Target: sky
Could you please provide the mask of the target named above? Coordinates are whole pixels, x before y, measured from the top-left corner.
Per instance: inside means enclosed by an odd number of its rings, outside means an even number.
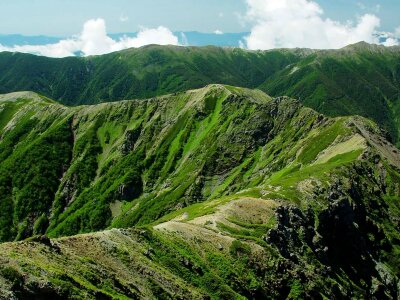
[[[240,16],[246,15],[247,3],[243,0],[111,0],[0,0],[0,7],[1,16],[0,27],[0,34],[13,34],[67,36],[79,33],[84,22],[90,19],[102,18],[106,21],[109,33],[130,32],[138,31],[142,27],[157,27],[161,25],[167,27],[173,31],[189,31],[212,32],[219,30],[225,32],[242,32],[251,30],[251,25],[241,23]],[[342,22],[353,19],[359,15],[367,13],[373,13],[381,19],[381,29],[385,31],[392,31],[400,25],[400,0],[318,0],[318,4],[324,9],[326,16]]]
[[[30,45],[23,47],[7,47],[0,45],[0,50],[27,52],[56,57],[69,56],[79,52],[88,55],[100,54],[132,47],[138,47],[149,43],[170,44],[179,44],[182,39],[176,36],[176,31],[195,31],[219,34],[223,33],[250,32],[239,42],[243,48],[256,49],[268,49],[282,47],[336,48],[362,40],[373,43],[381,42],[375,37],[377,33],[384,34],[386,46],[398,44],[400,33],[400,0],[200,0],[38,0],[0,0],[0,34],[13,34],[59,36],[65,38],[56,44],[44,45]],[[107,33],[139,32],[137,36],[115,40],[108,38]]]
[[[241,0],[117,0],[0,0],[1,19],[0,33],[19,33],[33,35],[40,34],[62,36],[74,34],[79,32],[83,23],[89,19],[102,18],[106,21],[109,33],[113,33],[138,31],[141,26],[148,27],[157,27],[161,25],[169,28],[174,31],[191,31],[212,32],[218,29],[227,32],[241,32],[246,30],[239,22],[237,14],[243,14],[246,10],[246,2]]]

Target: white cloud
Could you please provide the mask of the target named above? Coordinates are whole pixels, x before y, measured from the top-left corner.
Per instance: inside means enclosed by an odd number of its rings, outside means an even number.
[[[215,29],[214,34],[219,35],[225,34],[220,30],[216,30]]]
[[[398,40],[394,38],[392,38],[390,37],[386,39],[382,44],[386,46],[395,46],[399,44]]]
[[[399,36],[397,36],[396,32],[392,33],[393,32],[387,32],[381,31],[383,32],[376,32],[375,34],[377,38],[378,38],[382,45],[388,46],[392,46],[399,45]]]
[[[93,19],[88,21],[84,25],[83,30],[79,38],[80,50],[86,55],[95,55],[105,53],[112,51],[112,47],[114,47],[116,43],[114,40],[107,36],[105,20],[101,19]]]
[[[178,39],[168,28],[161,26],[157,27],[159,28],[155,28],[149,29],[144,27],[140,30],[135,38],[124,37],[119,41],[114,43],[112,51],[116,51],[128,48],[135,47],[140,47],[146,45],[152,44],[165,45],[179,45]]]
[[[30,53],[52,57],[60,57],[73,56],[79,52],[86,56],[91,55],[98,55],[133,47],[139,47],[150,44],[169,45],[167,44],[178,45],[178,39],[168,28],[161,26],[152,29],[144,28],[140,30],[135,38],[124,37],[119,40],[114,40],[107,36],[105,20],[99,18],[88,20],[84,25],[81,34],[72,38],[63,40],[55,44],[41,45],[30,45],[7,47],[0,45],[0,51],[23,52]]]
[[[365,41],[371,43],[379,43],[378,38],[374,34],[380,26],[380,19],[374,15],[370,14],[365,14],[358,18],[357,22],[348,22],[344,23],[329,19],[324,17],[324,11],[315,1],[309,0],[246,0],[248,7],[246,17],[247,21],[252,23],[252,27],[250,35],[245,38],[247,47],[251,49],[267,49],[283,47],[291,48],[296,47],[319,48],[340,48],[347,45],[361,41]]]
[[[77,53],[79,48],[77,40],[72,39],[63,40],[55,44],[43,45],[28,45],[8,47],[2,46],[0,43],[0,51],[20,52],[29,53],[46,56],[53,57],[60,57],[73,56],[76,51]]]

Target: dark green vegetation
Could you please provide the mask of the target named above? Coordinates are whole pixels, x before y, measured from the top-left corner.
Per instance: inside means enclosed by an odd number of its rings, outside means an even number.
[[[197,47],[161,46],[153,45],[135,49],[135,48],[100,56],[94,56],[85,58],[73,57],[57,59],[19,53],[0,53],[0,93],[29,90],[45,95],[64,104],[70,105],[89,104],[126,99],[146,98],[203,87],[208,84],[221,83],[247,87],[257,87],[273,74],[290,64],[298,61],[302,51],[291,51],[249,52],[237,48]]]
[[[277,73],[259,87],[272,95],[287,95],[300,99],[303,104],[316,110],[321,113],[332,116],[347,115],[360,115],[374,120],[385,128],[392,136],[394,141],[398,141],[400,132],[399,114],[400,92],[400,47],[389,48],[361,43],[352,45],[337,51],[324,51],[316,52],[308,56],[303,60]]]
[[[126,101],[68,108],[36,94],[23,92],[0,96],[0,185],[1,241],[28,240],[0,244],[0,296],[7,298],[84,298],[239,299],[288,298],[338,299],[343,298],[397,299],[399,295],[400,261],[400,153],[384,136],[375,123],[361,117],[328,118],[287,97],[272,98],[259,91],[220,85],[211,85],[201,89],[145,100]]]
[[[400,125],[399,115],[400,83],[400,48],[379,46],[360,43],[338,50],[324,50],[320,51],[304,49],[261,51],[248,51],[240,49],[209,47],[198,48],[194,47],[148,46],[95,57],[54,59],[25,54],[9,53],[0,53],[0,93],[27,90],[34,91],[68,105],[88,104],[125,99],[145,98],[202,87],[208,84],[218,83],[251,88],[258,88],[275,97],[285,95],[299,99],[303,104],[329,116],[360,115],[374,120],[389,132],[394,142],[398,144]]]

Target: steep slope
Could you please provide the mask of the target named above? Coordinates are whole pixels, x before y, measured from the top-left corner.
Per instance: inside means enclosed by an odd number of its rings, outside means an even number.
[[[298,112],[300,105],[291,99],[273,100],[261,92],[213,86],[204,89],[143,101],[128,101],[69,109],[40,99],[25,99],[24,94],[15,101],[16,95],[10,95],[2,101],[2,112],[5,116],[1,144],[1,175],[3,217],[2,240],[26,238],[33,233],[44,233],[50,220],[49,233],[55,235],[71,234],[102,229],[109,225],[112,218],[110,204],[115,215],[121,214],[121,204],[126,201],[124,208],[142,203],[139,208],[117,222],[123,224],[149,223],[173,208],[204,200],[211,195],[220,195],[230,184],[229,175],[236,173],[243,163],[249,164],[248,155],[254,154],[268,139],[272,139],[292,115],[300,113],[299,118],[310,114],[313,119],[317,115],[310,111]],[[276,113],[288,109],[274,120],[269,114],[269,110]]]
[[[248,87],[256,87],[265,81],[265,79],[286,66],[299,60],[302,51],[290,50],[259,52],[253,52],[235,48],[162,46],[152,45],[136,49],[134,48],[100,56],[94,56],[85,58],[75,57],[56,59],[19,53],[0,53],[0,93],[6,93],[24,90],[31,90],[55,99],[61,103],[70,105],[89,104],[126,99],[146,98],[203,87],[208,84],[219,83]]]
[[[399,127],[400,71],[400,47],[386,47],[361,43],[349,46],[337,51],[328,50],[315,52],[302,61],[289,66],[268,79],[259,87],[272,95],[286,95],[300,99],[304,105],[311,107],[321,113],[332,116],[353,115],[361,115],[374,120],[385,128],[397,142],[399,134]]]
[[[235,48],[155,46],[148,46],[137,49],[130,49],[105,55],[82,58],[75,57],[56,59],[16,53],[0,53],[0,93],[5,93],[23,90],[31,90],[55,99],[61,103],[71,105],[88,104],[125,99],[146,98],[203,87],[207,84],[218,83],[251,88],[258,88],[273,96],[287,95],[299,99],[303,104],[329,116],[337,116],[358,114],[372,119],[386,129],[391,135],[393,142],[398,142],[400,125],[399,121],[400,69],[400,47],[385,47],[360,43],[337,50],[286,49],[267,51],[249,51]]]
[[[56,298],[150,298],[154,297],[231,299],[236,298],[341,298],[345,297],[387,299],[397,299],[399,295],[400,211],[400,153],[387,141],[374,123],[360,117],[328,118],[302,106],[298,101],[286,97],[272,98],[259,91],[212,84],[202,89],[152,99],[67,108],[30,92],[2,96],[0,100],[2,118],[0,151],[2,241],[36,236],[29,241],[0,244],[0,294],[5,298],[38,296]],[[118,229],[51,240],[39,236],[44,233],[52,237],[81,233],[113,227],[128,228],[133,226],[138,229]]]

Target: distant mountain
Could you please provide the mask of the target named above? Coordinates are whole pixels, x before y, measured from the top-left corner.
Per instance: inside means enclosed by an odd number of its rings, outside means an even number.
[[[36,36],[29,36],[17,34],[10,34],[8,35],[0,34],[0,45],[10,47],[17,45],[40,45],[53,44],[58,42],[63,38],[40,35]]]
[[[194,31],[186,32],[178,31],[173,33],[178,37],[179,44],[187,46],[206,46],[213,45],[211,46],[234,47],[240,47],[244,41],[244,38],[250,34],[248,32],[238,33],[225,33],[221,32],[213,33],[203,33]],[[132,37],[136,37],[137,33],[118,33],[116,34],[110,34],[110,37],[116,40],[123,38],[125,36]]]
[[[173,32],[178,38],[179,44],[191,46],[209,46],[207,45],[222,46],[237,47],[241,46],[240,41],[244,42],[244,37],[248,35],[248,32],[238,33],[224,33],[220,32],[214,33],[204,33],[193,31],[185,32],[181,31]],[[38,36],[29,36],[17,34],[12,34],[8,35],[0,34],[0,45],[11,47],[17,45],[44,45],[56,43],[68,37],[56,37],[40,35]],[[109,36],[115,40],[118,40],[124,37],[136,37],[138,32],[128,32],[126,33],[119,33],[109,34]]]
[[[185,32],[177,32],[175,33],[179,38],[179,43],[183,45],[194,46],[209,46],[207,45],[219,46],[238,47],[242,46],[244,42],[244,38],[251,33],[246,32],[240,33],[224,33],[220,32],[214,33]]]
[[[139,299],[283,299],[346,299],[399,299],[400,235],[399,231],[400,201],[400,153],[385,137],[375,123],[361,117],[329,118],[301,105],[299,101],[286,97],[272,98],[260,91],[221,85],[210,85],[204,88],[146,100],[121,101],[90,106],[67,107],[32,92],[19,92],[0,96],[0,241],[29,239],[22,242],[0,244],[0,299]],[[86,234],[61,238],[79,233]]]
[[[104,55],[83,58],[73,57],[61,59],[53,59],[25,54],[7,53],[0,53],[0,92],[4,93],[23,90],[32,90],[68,105],[87,104],[136,98],[145,98],[197,88],[212,83],[219,83],[252,88],[259,88],[274,96],[287,95],[297,98],[306,105],[329,116],[353,115],[357,114],[373,119],[389,132],[394,142],[398,143],[400,126],[400,46],[388,47],[360,43],[337,50],[288,49],[264,51],[249,51],[237,48],[158,46],[147,46]]]
[[[217,31],[213,33],[206,33],[194,31],[175,31],[174,33],[178,38],[179,44],[187,46],[210,46],[208,45],[226,47],[241,47],[245,42],[245,37],[250,34],[250,32],[228,33]],[[17,45],[43,45],[56,43],[63,39],[68,37],[57,37],[40,35],[38,36],[29,36],[17,34],[8,34],[10,35],[0,34],[0,45],[11,47]],[[109,35],[113,40],[118,40],[124,37],[136,37],[138,32],[126,32],[124,33],[114,33]],[[395,36],[388,35],[388,33],[377,33],[376,36],[383,45],[389,38],[396,40]],[[400,39],[396,41],[400,44]]]
[[[300,99],[304,105],[311,107],[322,113],[333,116],[358,114],[374,120],[388,130],[395,141],[399,141],[400,131],[400,46],[388,47],[359,43],[336,51],[328,50],[318,51],[309,55],[304,59],[278,72],[258,87],[272,95],[287,95]]]
[[[0,53],[0,93],[25,90],[32,90],[68,105],[91,104],[107,101],[115,101],[123,99],[144,98],[196,88],[213,83],[223,83],[240,86],[256,87],[264,82],[268,78],[288,65],[300,60],[302,51],[297,52],[293,50],[256,52],[248,51],[237,48],[222,48],[213,46],[199,47],[162,46],[151,45],[138,48],[134,48],[99,56],[93,56],[84,58],[72,57],[57,59],[18,53]]]

